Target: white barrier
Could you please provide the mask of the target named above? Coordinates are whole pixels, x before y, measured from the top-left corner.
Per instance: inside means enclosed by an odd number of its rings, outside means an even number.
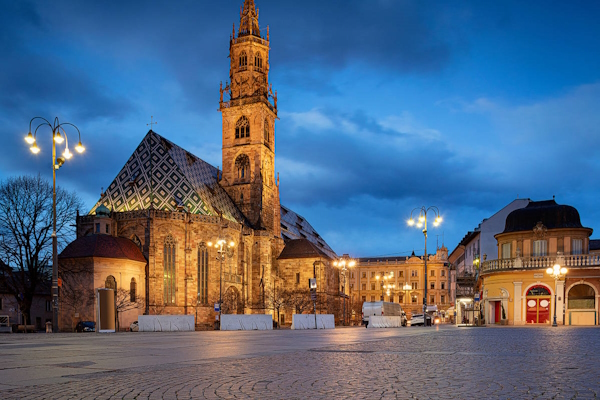
[[[291,329],[315,329],[315,314],[294,314],[292,321]],[[317,319],[316,321],[318,329],[335,329],[335,320],[333,314],[317,314]]]
[[[401,327],[402,320],[402,316],[369,316],[369,322],[366,328],[384,328],[397,327]]]
[[[195,321],[193,315],[139,315],[138,320],[139,332],[161,332],[184,331],[195,331]]]
[[[273,330],[273,320],[271,315],[257,314],[221,314],[221,325],[220,330]]]

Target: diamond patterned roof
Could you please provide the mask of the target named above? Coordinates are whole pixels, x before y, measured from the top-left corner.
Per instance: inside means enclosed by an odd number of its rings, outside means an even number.
[[[245,217],[218,182],[216,168],[156,133],[150,130],[141,142],[100,199],[90,211],[92,215],[102,203],[111,210],[118,212],[147,209],[151,201],[150,175],[154,176],[152,185],[155,209],[177,211],[178,206],[185,206],[192,213],[208,215],[218,215],[222,213],[224,217],[232,221],[239,222],[247,226],[251,226]],[[297,239],[307,239],[330,258],[337,258],[336,254],[305,219],[288,208],[281,206],[281,223],[282,237],[286,242]]]
[[[185,206],[192,213],[208,215],[217,215],[222,212],[225,218],[248,225],[247,221],[217,180],[218,170],[214,167],[154,132],[149,131],[116,177],[106,190],[103,196],[91,210],[90,214],[94,213],[97,207],[103,204],[110,209],[119,212],[145,209],[149,207],[151,197],[150,176],[153,176],[152,186],[154,201],[154,208],[169,211],[176,211],[179,206]]]

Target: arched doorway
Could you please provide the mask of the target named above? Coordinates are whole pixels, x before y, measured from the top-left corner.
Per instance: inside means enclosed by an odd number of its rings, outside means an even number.
[[[222,312],[225,314],[243,314],[243,308],[239,291],[236,287],[230,286],[223,295],[222,302]]]
[[[569,311],[569,325],[596,325],[596,297],[594,288],[587,284],[581,283],[573,286],[568,290],[567,299],[567,307]]]
[[[545,324],[550,323],[550,314],[551,294],[548,287],[541,285],[535,285],[528,290],[526,296],[526,322],[536,324]]]

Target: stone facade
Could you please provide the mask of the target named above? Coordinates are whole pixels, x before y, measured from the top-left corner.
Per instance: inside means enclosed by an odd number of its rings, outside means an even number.
[[[396,257],[362,258],[357,259],[357,264],[350,272],[350,296],[354,321],[359,322],[361,318],[362,306],[363,301],[384,301],[400,303],[408,316],[417,313],[422,313],[424,290],[424,263],[422,258],[414,255],[407,257]],[[448,253],[446,247],[439,248],[435,255],[430,255],[427,264],[427,285],[428,307],[436,305],[439,311],[442,312],[452,307],[452,301],[450,297],[450,272],[448,264]],[[390,295],[387,294],[387,289],[382,288],[384,276],[387,276],[386,285],[392,285],[396,286],[390,289]],[[405,290],[403,285],[409,285],[410,289]]]

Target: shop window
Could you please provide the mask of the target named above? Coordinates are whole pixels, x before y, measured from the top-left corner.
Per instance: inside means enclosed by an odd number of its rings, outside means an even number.
[[[574,286],[569,290],[568,295],[568,309],[595,309],[595,293],[592,287],[588,285],[584,284],[579,284]]]

